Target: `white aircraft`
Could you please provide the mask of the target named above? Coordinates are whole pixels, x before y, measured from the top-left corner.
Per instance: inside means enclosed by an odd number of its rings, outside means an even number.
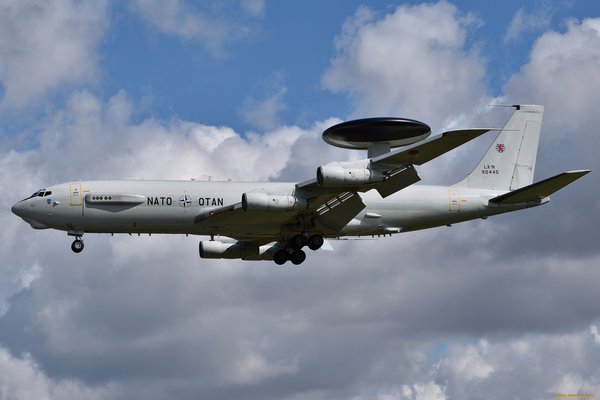
[[[513,114],[474,170],[458,183],[448,186],[412,185],[420,180],[414,166],[423,164],[493,129],[474,129],[450,131],[420,143],[432,133],[428,125],[417,121],[397,118],[372,118],[345,122],[327,129],[323,134],[324,141],[339,147],[368,150],[368,158],[358,161],[336,162],[318,167],[315,178],[299,183],[257,182],[145,181],[79,181],[60,184],[39,190],[13,206],[12,211],[36,229],[52,228],[65,231],[75,238],[71,247],[76,254],[83,251],[83,233],[160,233],[206,235],[211,237],[199,243],[200,257],[254,260],[273,260],[280,265],[288,261],[298,265],[306,259],[305,246],[317,251],[324,243],[324,238],[379,236],[436,227],[546,204],[551,194],[587,174],[589,170],[569,171],[532,184],[543,111],[541,105],[516,105]],[[403,149],[391,148],[413,145]]]

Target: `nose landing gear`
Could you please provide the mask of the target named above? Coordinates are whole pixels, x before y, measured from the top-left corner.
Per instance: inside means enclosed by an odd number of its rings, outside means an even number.
[[[72,243],[71,245],[71,249],[74,253],[78,253],[82,252],[84,248],[84,244],[82,239],[83,233],[84,232],[76,231],[68,231],[66,235],[75,237],[75,239]]]
[[[73,241],[71,245],[71,248],[74,253],[79,253],[84,250],[84,245],[83,241],[79,238]]]

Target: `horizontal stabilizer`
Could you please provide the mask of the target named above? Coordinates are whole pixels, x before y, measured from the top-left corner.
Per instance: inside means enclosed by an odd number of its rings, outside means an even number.
[[[590,170],[580,170],[578,171],[568,171],[552,177],[493,198],[488,201],[491,203],[506,205],[521,204],[531,202],[539,202],[559,190],[590,172]]]

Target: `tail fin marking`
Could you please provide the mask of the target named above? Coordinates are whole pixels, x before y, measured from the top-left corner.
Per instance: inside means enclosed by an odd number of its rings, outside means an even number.
[[[532,184],[535,169],[535,165],[544,107],[540,105],[518,105],[506,125],[498,135],[475,169],[464,179],[455,185],[475,188],[513,190]]]

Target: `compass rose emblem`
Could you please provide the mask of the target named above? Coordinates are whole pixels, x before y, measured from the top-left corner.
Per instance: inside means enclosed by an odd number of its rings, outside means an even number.
[[[192,200],[190,196],[186,194],[183,194],[179,199],[179,203],[181,207],[186,208],[190,207],[192,202]]]

